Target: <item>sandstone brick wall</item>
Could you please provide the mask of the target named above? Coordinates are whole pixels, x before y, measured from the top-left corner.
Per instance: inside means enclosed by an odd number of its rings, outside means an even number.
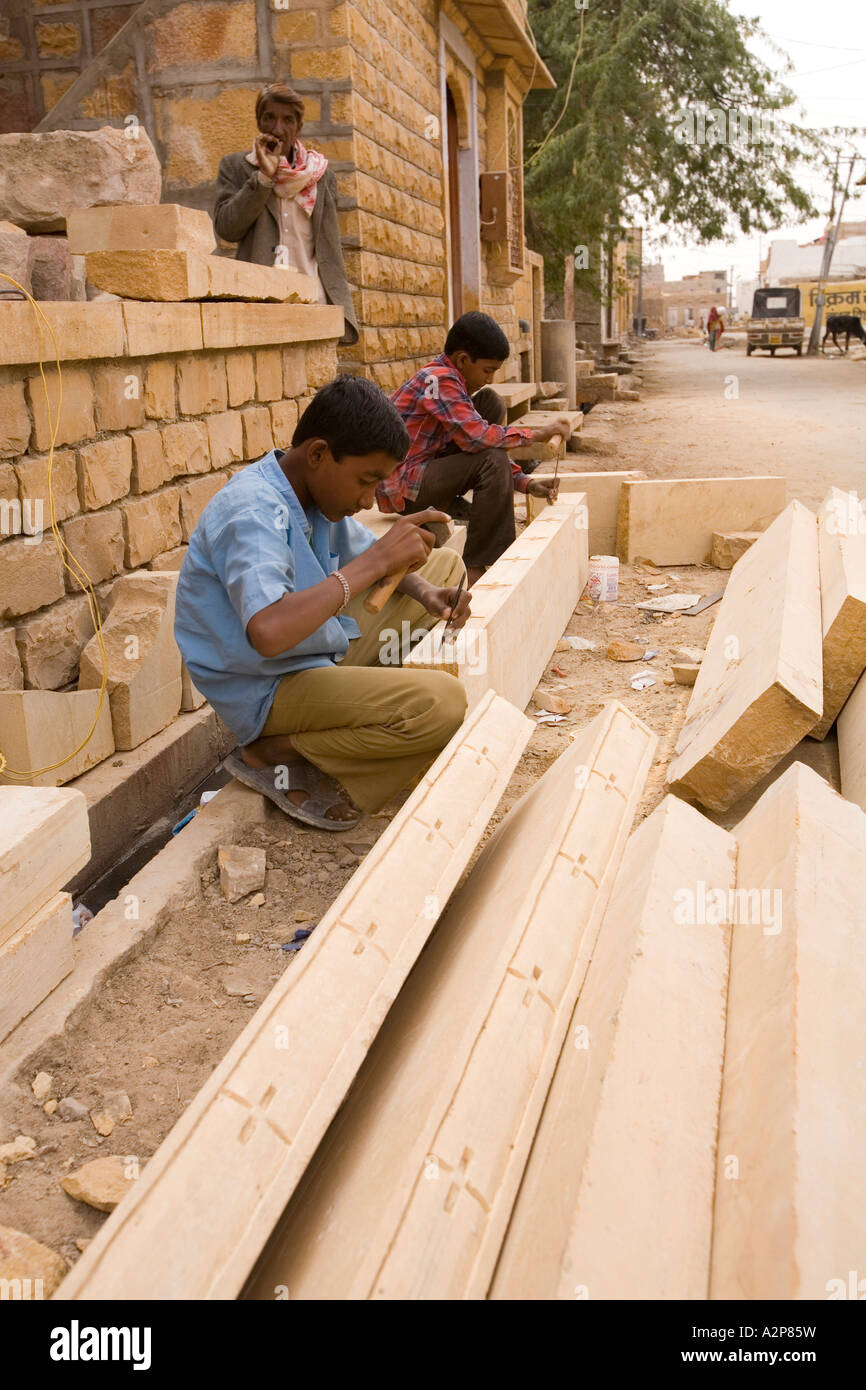
[[[3,0],[0,10],[0,69],[0,132],[31,130],[56,103],[138,7],[140,0]]]
[[[62,398],[52,474],[55,514],[64,542],[97,587],[102,607],[117,576],[144,566],[174,567],[206,504],[234,472],[278,445],[287,446],[299,415],[316,389],[337,374],[335,311],[304,308],[307,317],[326,315],[330,339],[312,342],[285,332],[282,306],[240,305],[122,306],[140,326],[147,311],[217,309],[213,323],[226,325],[225,310],[234,310],[235,333],[221,333],[226,348],[160,352],[179,342],[176,328],[192,321],[187,314],[159,313],[150,351],[137,350],[124,357],[90,355],[113,347],[110,337],[98,338],[107,320],[102,310],[120,311],[121,305],[69,304],[58,327],[58,341],[76,342],[66,320],[78,317],[84,337],[89,319],[91,331],[87,359],[62,362]],[[0,367],[0,689],[61,689],[76,681],[80,652],[93,631],[86,597],[74,578],[64,571],[50,526],[47,474],[51,430],[38,365],[26,362]],[[25,305],[0,304],[0,331],[13,332]],[[52,408],[57,402],[57,368],[45,367]],[[236,311],[245,312],[246,329]]]
[[[521,181],[520,124],[526,79],[513,61],[493,53],[456,0],[223,0],[157,0],[153,19],[118,37],[93,67],[97,76],[86,106],[60,103],[50,123],[74,124],[87,113],[117,124],[125,110],[138,115],[152,135],[164,172],[163,199],[209,208],[220,156],[252,144],[254,96],[262,83],[283,76],[305,97],[305,139],[327,155],[337,176],[344,255],[361,331],[360,344],[340,352],[342,370],[363,373],[391,391],[441,349],[447,327],[448,283],[440,73],[440,13],[456,26],[472,56],[476,81],[479,171],[504,169],[510,164]],[[478,306],[500,321],[514,350],[503,376],[520,377],[520,351],[527,348],[518,327],[517,287],[528,270],[510,265],[508,246],[482,242]],[[517,0],[496,0],[521,16],[526,8]],[[150,73],[146,88],[137,86],[136,71]],[[475,217],[475,207],[463,209],[463,217]]]

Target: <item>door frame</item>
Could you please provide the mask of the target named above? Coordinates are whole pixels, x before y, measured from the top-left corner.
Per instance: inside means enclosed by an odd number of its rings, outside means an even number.
[[[445,209],[445,245],[447,260],[446,288],[449,325],[455,318],[452,288],[451,222],[449,189],[451,185],[447,130],[447,69],[446,50],[450,50],[451,56],[464,67],[469,76],[468,147],[458,149],[456,186],[459,190],[459,222],[463,311],[480,307],[481,287],[481,251],[479,195],[478,122],[478,94],[475,56],[457,27],[448,17],[440,12],[439,22],[440,34],[439,52],[443,179],[443,189]]]

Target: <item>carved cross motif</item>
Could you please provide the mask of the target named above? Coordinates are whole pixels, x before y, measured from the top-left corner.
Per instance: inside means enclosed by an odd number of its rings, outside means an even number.
[[[223,1094],[240,1105],[248,1112],[238,1133],[238,1139],[241,1144],[247,1144],[255,1132],[259,1124],[266,1124],[288,1148],[292,1141],[281,1131],[267,1112],[277,1093],[277,1088],[272,1083],[266,1089],[258,1103],[251,1103],[244,1097],[230,1090],[224,1090]]]
[[[452,1211],[457,1201],[461,1191],[464,1191],[478,1203],[485,1212],[489,1212],[489,1206],[480,1193],[468,1182],[468,1172],[473,1156],[472,1150],[467,1148],[463,1152],[456,1168],[452,1172],[452,1179],[445,1197],[444,1208],[446,1212]],[[446,1168],[449,1166],[442,1161],[442,1166]]]

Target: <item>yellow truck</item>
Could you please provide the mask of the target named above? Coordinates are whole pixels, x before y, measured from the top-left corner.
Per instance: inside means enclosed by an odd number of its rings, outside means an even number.
[[[800,357],[805,333],[805,321],[801,314],[801,297],[799,287],[765,287],[755,291],[751,315],[747,331],[747,357],[755,350],[767,350],[772,357],[780,347],[790,348]]]

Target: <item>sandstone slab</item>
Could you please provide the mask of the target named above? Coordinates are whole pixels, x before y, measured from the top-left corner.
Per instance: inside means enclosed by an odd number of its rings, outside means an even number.
[[[73,970],[73,935],[72,902],[69,893],[58,893],[39,909],[8,939],[0,945],[0,1042]]]
[[[782,477],[724,477],[720,478],[655,479],[625,483],[620,501],[617,547],[619,559],[629,562],[641,557],[661,566],[703,563],[710,558],[713,532],[764,531],[786,506],[786,480]]]
[[[723,923],[701,923],[696,906],[701,883],[727,895],[734,882],[735,838],[677,799],[669,796],[631,836],[554,1076],[493,1281],[491,1297],[501,1300],[706,1299],[710,1263],[716,1132],[724,1050],[729,930]]]
[[[442,641],[442,624],[437,625],[410,653],[404,664],[410,668],[444,669],[462,679],[471,709],[489,688],[523,709],[531,696],[559,637],[566,627],[586,582],[588,570],[587,532],[582,506],[557,502],[529,526],[472,588],[472,615],[451,641]]]
[[[822,718],[810,732],[811,738],[824,739],[866,667],[866,535],[863,531],[859,502],[856,495],[832,488],[825,498],[818,515],[818,540],[822,614],[823,696]]]
[[[176,574],[142,571],[119,579],[112,594],[112,607],[101,633],[108,661],[108,689],[115,745],[120,750],[132,750],[173,721],[181,707],[181,659],[173,634]],[[79,690],[90,690],[101,686],[103,665],[96,636],[81,654]]]
[[[531,721],[493,694],[467,720],[405,802],[299,954],[152,1159],[128,1204],[103,1227],[62,1289],[66,1298],[112,1297],[235,1297],[352,1083],[378,1031],[486,827],[531,732]],[[213,1221],[214,1201],[219,1203],[220,1221]]]
[[[128,207],[123,204],[74,210],[67,218],[67,231],[71,253],[85,255],[93,252],[116,251],[134,252],[145,251],[186,251],[208,255],[213,252],[215,241],[212,221],[207,212],[172,203],[157,203],[151,206]]]
[[[498,827],[465,882],[451,900],[435,935],[389,1016],[354,1090],[320,1150],[266,1252],[249,1292],[260,1298],[275,1284],[287,1284],[299,1298],[441,1300],[485,1297],[575,1000],[580,992],[631,823],[652,759],[656,736],[622,706],[613,701],[590,723]]]
[[[53,787],[70,781],[110,756],[115,748],[108,699],[100,701],[99,689],[61,692],[32,690],[0,693],[0,743],[10,768],[27,774],[28,786]],[[0,772],[0,784],[11,780]]]
[[[640,479],[644,474],[635,470],[617,470],[582,472],[569,471],[558,474],[560,499],[568,493],[584,492],[589,524],[588,545],[590,554],[615,554],[619,502],[623,483]],[[533,497],[527,494],[525,500],[527,519],[532,520],[543,512],[547,505],[544,499]],[[540,478],[550,476],[550,465],[544,465],[534,474]],[[516,496],[516,506],[524,505],[524,498]]]
[[[866,1244],[866,1070],[861,1061],[866,1029],[866,935],[863,930],[862,866],[866,858],[866,813],[841,797],[810,768],[795,762],[770,787],[734,831],[739,846],[737,888],[750,894],[760,911],[733,930],[725,1062],[721,1103],[710,1298],[783,1301],[847,1296],[849,1271],[861,1268]]]
[[[163,250],[117,251],[94,251],[86,256],[87,272],[92,282],[101,288],[124,298],[168,302],[211,299],[233,299],[305,303],[315,303],[318,290],[315,280],[292,269],[254,264],[226,257],[205,255],[195,252]]]
[[[31,232],[66,232],[66,218],[72,210],[106,204],[158,204],[161,193],[161,170],[155,150],[144,128],[139,130],[137,140],[127,140],[125,131],[104,127],[93,131],[70,130],[0,135],[0,216]]]
[[[41,236],[33,238],[34,254],[32,273],[32,290],[34,298],[39,301],[68,301],[72,299],[73,272],[72,261],[67,238],[59,236]]]
[[[9,299],[25,299],[24,291],[33,293],[32,274],[35,250],[33,239],[18,229],[11,231],[0,230],[0,272],[11,279],[0,278],[0,302]],[[9,280],[14,280],[17,284],[12,284]]]
[[[62,888],[90,859],[90,840],[86,801],[80,791],[15,786],[0,788],[0,945]]]
[[[838,717],[837,729],[842,795],[866,811],[866,675],[859,681]]]
[[[783,758],[821,717],[823,697],[817,531],[814,514],[794,501],[740,560],[732,572],[716,618],[666,780],[679,793],[717,811],[729,808]]]

